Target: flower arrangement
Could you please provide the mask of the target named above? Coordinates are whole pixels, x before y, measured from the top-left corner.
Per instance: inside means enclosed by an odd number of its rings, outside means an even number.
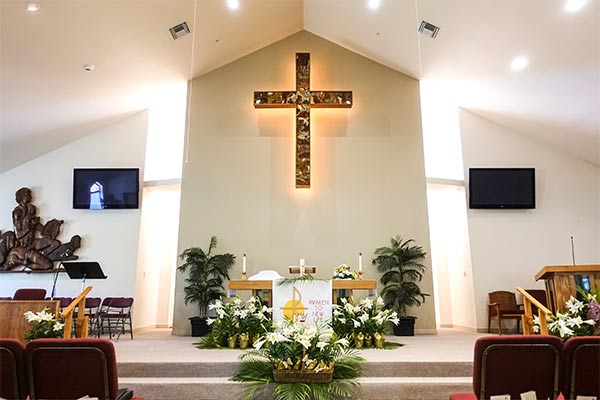
[[[360,362],[364,360],[356,355],[355,351],[347,349],[348,342],[345,338],[333,340],[334,330],[322,326],[310,327],[303,323],[286,320],[274,324],[275,330],[265,334],[254,344],[254,350],[243,355],[239,372],[234,376],[233,381],[249,383],[246,399],[252,399],[258,389],[268,390],[269,384],[274,382],[272,398],[278,400],[318,398],[327,399],[348,398],[352,397],[358,384],[356,380],[360,374]]]
[[[353,280],[357,279],[357,275],[358,276],[356,271],[350,269],[350,267],[346,264],[342,264],[335,268],[334,267],[333,279],[346,279]]]
[[[25,335],[24,339],[28,341],[40,338],[59,338],[63,336],[63,330],[64,324],[59,322],[58,321],[53,314],[48,312],[49,308],[45,307],[42,311],[35,313],[28,311],[23,314],[31,326],[31,328]]]
[[[589,292],[578,288],[578,292],[581,294],[582,300],[579,300],[571,296],[566,303],[566,313],[557,312],[555,316],[548,316],[548,330],[550,334],[557,336],[564,340],[574,336],[579,336],[600,335],[600,289],[595,292]],[[539,317],[534,315],[534,332],[540,332],[539,321]]]
[[[212,326],[211,338],[207,341],[214,344],[205,347],[220,347],[226,340],[229,347],[236,347],[245,348],[249,347],[250,341],[256,340],[260,335],[271,330],[271,319],[270,314],[272,309],[265,306],[258,296],[249,298],[247,301],[242,301],[239,297],[235,297],[232,301],[226,303],[218,299],[213,303],[209,305],[209,310],[213,310],[216,314],[216,318],[208,318],[207,323]]]
[[[343,298],[341,300],[342,305],[333,305],[333,310],[332,327],[335,333],[340,337],[345,338],[356,348],[371,347],[373,340],[376,348],[383,348],[384,344],[384,338],[385,324],[389,321],[396,325],[398,324],[399,320],[396,312],[388,309],[383,310],[384,302],[382,297],[378,296],[373,299],[368,298],[360,300],[358,304],[354,305],[349,301]]]

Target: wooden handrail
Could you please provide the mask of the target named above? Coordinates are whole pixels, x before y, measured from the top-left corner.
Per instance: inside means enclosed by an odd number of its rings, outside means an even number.
[[[533,327],[533,321],[532,304],[538,308],[538,314],[540,325],[540,333],[546,335],[548,334],[547,317],[549,315],[553,315],[551,311],[521,287],[516,287],[516,289],[523,297],[523,302],[525,313],[522,317],[523,329],[523,334],[528,335],[534,334]]]
[[[77,308],[77,318],[76,338],[86,338],[88,335],[89,317],[85,315],[85,299],[87,294],[92,290],[93,286],[89,286],[84,289],[84,291],[76,298],[60,313],[65,322],[64,329],[64,338],[72,338],[73,311],[76,306]]]

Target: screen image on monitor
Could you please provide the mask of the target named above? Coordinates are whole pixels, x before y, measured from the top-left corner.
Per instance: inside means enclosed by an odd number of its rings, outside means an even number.
[[[75,168],[73,176],[73,209],[103,210],[104,209],[135,209],[139,208],[139,168]]]
[[[469,168],[469,207],[472,209],[534,209],[536,205],[535,188],[535,168]]]

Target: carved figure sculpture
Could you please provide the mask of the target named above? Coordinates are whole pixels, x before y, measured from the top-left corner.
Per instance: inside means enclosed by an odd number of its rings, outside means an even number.
[[[25,187],[16,191],[15,198],[17,205],[12,212],[14,231],[8,231],[0,234],[0,270],[10,270],[21,267],[35,271],[53,269],[55,261],[72,260],[79,258],[74,253],[81,245],[81,239],[80,235],[74,235],[69,242],[63,244],[57,238],[64,220],[52,219],[44,225],[40,221],[40,217],[37,216],[37,208],[32,203],[32,191]]]
[[[10,250],[16,246],[16,237],[13,231],[6,231],[0,235],[0,270],[5,270],[4,264],[8,255],[10,252]]]
[[[30,188],[20,188],[15,194],[15,199],[18,204],[13,210],[12,215],[13,223],[15,230],[15,234],[19,245],[27,248],[31,245],[36,231],[42,227],[39,222],[39,217],[37,217],[37,208],[31,203],[32,199],[32,194]]]

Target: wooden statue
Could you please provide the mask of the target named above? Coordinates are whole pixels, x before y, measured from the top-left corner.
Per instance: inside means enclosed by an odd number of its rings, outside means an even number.
[[[64,220],[51,219],[46,224],[42,224],[40,219],[37,215],[37,208],[32,203],[32,191],[25,187],[18,190],[15,194],[17,205],[13,210],[12,216],[14,231],[6,231],[0,235],[0,269],[5,271],[17,269],[37,271],[54,269],[54,262],[68,260],[73,260],[79,258],[73,253],[81,246],[81,239],[80,235],[74,235],[69,242],[63,244],[57,238]]]

